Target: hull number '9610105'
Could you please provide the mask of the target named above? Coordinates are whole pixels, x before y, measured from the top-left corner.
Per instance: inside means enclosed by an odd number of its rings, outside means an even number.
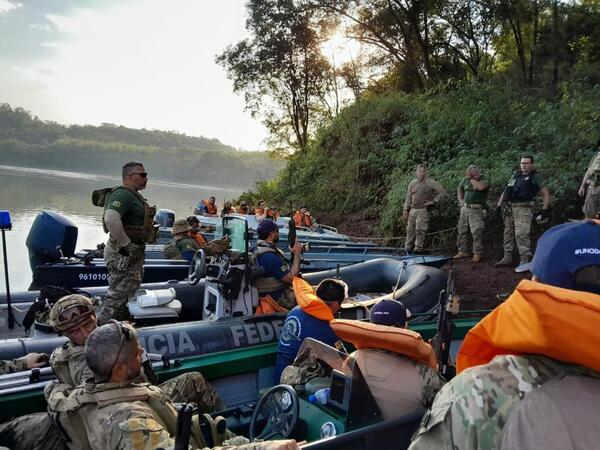
[[[108,274],[106,273],[79,273],[78,277],[80,281],[106,281],[108,278]]]

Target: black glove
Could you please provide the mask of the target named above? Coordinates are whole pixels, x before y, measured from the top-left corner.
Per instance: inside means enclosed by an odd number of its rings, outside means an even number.
[[[118,251],[119,254],[126,257],[130,256],[129,252],[127,248],[127,246],[123,247],[120,247]]]
[[[502,217],[502,207],[500,206],[496,206],[493,212],[492,217],[495,219],[501,219]]]

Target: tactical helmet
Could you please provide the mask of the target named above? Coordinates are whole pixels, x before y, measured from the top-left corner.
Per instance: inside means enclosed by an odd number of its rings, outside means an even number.
[[[185,233],[191,230],[191,226],[190,225],[187,221],[186,219],[181,219],[174,222],[172,229],[172,234],[174,235],[182,233]]]
[[[63,332],[80,325],[86,322],[90,316],[95,315],[95,311],[91,299],[81,294],[70,294],[59,299],[52,307],[49,318],[50,323],[57,332]]]

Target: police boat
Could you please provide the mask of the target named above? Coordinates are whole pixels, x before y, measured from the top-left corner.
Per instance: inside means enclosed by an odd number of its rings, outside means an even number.
[[[57,285],[76,288],[108,285],[108,275],[101,249],[75,253],[77,237],[77,227],[68,219],[54,212],[41,212],[34,220],[26,241],[33,278],[29,289],[37,289],[46,285]],[[449,257],[407,254],[406,250],[386,247],[330,246],[320,244],[314,245],[309,245],[303,257],[303,272],[323,271],[338,266],[342,267],[379,258],[392,258],[397,260],[440,267],[447,261]],[[148,245],[145,259],[143,283],[154,283],[172,280],[186,280],[190,263],[184,260],[174,260],[164,259],[161,245]],[[247,223],[249,246],[253,245],[250,216],[255,223],[254,216],[231,215]],[[300,231],[297,235],[293,222],[288,228],[288,237],[303,238]],[[219,226],[213,237],[223,237],[223,219],[219,218]]]

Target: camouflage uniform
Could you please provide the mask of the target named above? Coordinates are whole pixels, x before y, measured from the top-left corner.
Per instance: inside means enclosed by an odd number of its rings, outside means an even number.
[[[437,202],[444,195],[445,191],[443,187],[436,181],[430,178],[426,178],[422,180],[415,179],[410,182],[407,191],[403,210],[408,212],[407,233],[405,244],[405,248],[410,251],[414,250],[419,251],[423,250],[425,235],[428,229],[429,223],[429,214],[425,206],[425,202],[430,201]]]
[[[600,215],[600,151],[591,160],[588,170],[590,174],[588,181],[588,185],[583,210],[586,218],[596,218],[599,213]]]
[[[0,425],[0,446],[5,446],[12,450],[46,450],[50,449],[55,450],[65,450],[68,448],[60,431],[54,424],[49,414],[45,413],[40,413],[30,414],[19,417],[9,422]]]
[[[101,310],[98,315],[98,323],[104,323],[113,318],[123,320],[129,317],[127,306],[128,297],[135,292],[140,286],[143,278],[145,260],[142,251],[142,257],[131,260],[126,268],[120,269],[118,265],[121,255],[118,253],[120,246],[116,240],[109,238],[104,250],[104,257],[108,271],[109,287]]]
[[[12,360],[0,360],[0,375],[17,372],[23,371],[28,369],[26,359],[25,357]]]
[[[196,240],[188,236],[178,236],[173,239],[167,242],[164,247],[163,250],[164,255],[169,259],[185,259],[183,255],[190,252],[195,253],[200,247],[196,241]]]
[[[156,211],[156,207],[150,207],[146,201],[138,192],[124,186],[120,186],[114,189],[107,195],[104,206],[105,210],[110,209],[119,213],[125,232],[130,239],[133,247],[126,264],[122,264],[124,255],[119,254],[121,246],[117,240],[110,236],[104,250],[104,257],[108,271],[109,287],[102,307],[98,314],[98,323],[102,324],[111,319],[124,320],[129,318],[127,303],[129,296],[138,289],[143,279],[145,244],[155,242],[158,228],[153,225],[153,218]],[[103,218],[104,229],[108,231]]]
[[[157,388],[147,384],[132,383],[123,385],[109,383],[99,384],[87,383],[66,393],[58,391],[49,399],[49,408],[53,414],[75,416],[80,420],[81,426],[70,434],[80,448],[127,450],[144,450],[173,447],[176,428],[177,413],[171,401]],[[261,443],[244,444],[249,441],[242,437],[237,437],[227,429],[224,433],[219,433],[213,428],[213,438],[217,445],[224,444],[213,448],[223,450],[233,448],[244,450],[261,449]],[[191,444],[192,448],[205,448],[204,438],[198,427],[196,415],[192,424],[192,435]]]
[[[487,210],[487,195],[489,191],[489,183],[486,177],[481,175],[478,181],[488,183],[488,188],[483,191],[475,191],[469,179],[465,177],[459,185],[459,190],[464,196],[463,200],[465,204],[461,207],[458,225],[458,234],[457,243],[458,251],[467,254],[468,252],[468,234],[470,229],[473,242],[473,254],[482,255],[484,250],[483,238],[485,226],[485,217]]]
[[[476,449],[499,449],[503,434],[503,429],[511,413],[526,396],[550,380],[569,374],[599,376],[592,371],[583,367],[563,363],[553,359],[541,356],[518,356],[508,355],[495,357],[490,363],[473,367],[464,371],[443,387],[435,398],[432,408],[424,417],[420,428],[413,439],[410,450],[431,449],[463,450]]]

